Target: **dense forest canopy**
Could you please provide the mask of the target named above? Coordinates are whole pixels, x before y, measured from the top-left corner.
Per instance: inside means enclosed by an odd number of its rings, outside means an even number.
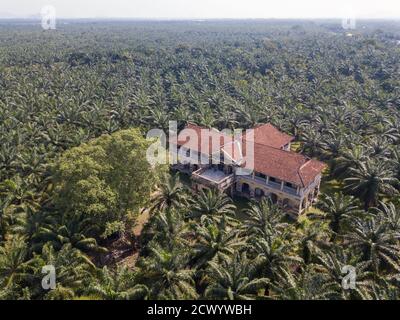
[[[275,21],[262,20],[240,21],[123,21],[59,20],[56,30],[42,30],[38,22],[24,20],[3,20],[0,26],[0,299],[256,299],[399,299],[400,245],[400,146],[400,22],[382,21],[358,21],[356,30],[343,30],[340,21]],[[247,128],[267,122],[296,137],[298,150],[329,165],[323,181],[321,202],[297,221],[288,220],[282,211],[267,201],[242,204],[212,190],[193,196],[182,177],[149,167],[139,156],[146,146],[145,135],[150,128],[168,129],[168,120],[176,120],[181,128],[190,121],[206,126],[220,128]],[[48,291],[41,287],[41,267],[55,264],[57,275],[57,289]],[[351,291],[342,288],[342,268],[349,265],[357,269],[357,287]],[[133,137],[131,143],[124,139],[127,135]]]

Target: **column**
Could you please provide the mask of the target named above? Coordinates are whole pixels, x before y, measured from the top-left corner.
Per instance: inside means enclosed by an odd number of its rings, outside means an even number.
[[[255,198],[255,190],[250,184],[249,192],[250,190],[250,196],[251,198]]]

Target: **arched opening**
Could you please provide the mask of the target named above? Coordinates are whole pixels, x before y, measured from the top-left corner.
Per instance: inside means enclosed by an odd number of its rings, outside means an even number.
[[[271,202],[274,204],[276,204],[278,201],[278,196],[276,194],[272,193],[270,195]]]
[[[250,195],[250,188],[249,184],[245,183],[244,184],[243,182],[241,191],[243,194]]]
[[[261,198],[265,196],[265,194],[263,190],[258,188],[256,188],[255,191],[255,195],[257,198]]]
[[[285,198],[282,202],[282,206],[285,208],[289,208],[290,206],[290,200],[286,198],[286,200]]]

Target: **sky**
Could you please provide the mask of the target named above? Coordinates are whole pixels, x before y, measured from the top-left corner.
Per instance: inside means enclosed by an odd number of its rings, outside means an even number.
[[[400,0],[0,0],[0,17],[26,17],[40,14],[42,8],[48,4],[55,8],[57,17],[64,18],[159,18],[180,19],[184,18],[193,19],[220,18],[344,18],[348,17],[363,18],[400,18]]]

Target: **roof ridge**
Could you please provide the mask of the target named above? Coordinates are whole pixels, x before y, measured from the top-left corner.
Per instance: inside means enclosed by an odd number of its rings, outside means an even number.
[[[304,157],[307,161],[303,164],[300,166],[299,170],[301,170],[306,164],[307,166],[308,162],[309,164],[312,159],[305,155],[303,155]]]
[[[301,172],[301,171],[306,165],[310,163],[312,159],[307,156],[302,155],[308,160],[303,164],[301,165],[297,171],[298,174],[301,181],[303,185],[304,187],[305,185]]]
[[[250,142],[251,142],[255,145],[258,145],[266,147],[286,153],[291,154],[292,154],[306,158],[309,160],[311,160],[310,158],[300,153],[290,150],[286,150],[269,145],[260,143],[258,142],[250,141],[246,139],[243,140]]]

